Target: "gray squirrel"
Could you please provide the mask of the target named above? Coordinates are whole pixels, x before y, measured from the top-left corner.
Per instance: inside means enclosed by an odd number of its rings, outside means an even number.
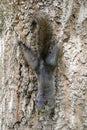
[[[54,77],[54,71],[57,65],[57,60],[59,52],[59,50],[63,43],[62,43],[60,39],[58,41],[54,40],[52,40],[53,36],[53,31],[51,25],[49,24],[49,20],[47,16],[43,13],[36,13],[33,18],[31,22],[31,30],[35,31],[33,30],[36,28],[38,28],[38,34],[37,32],[38,38],[38,44],[40,48],[39,49],[39,56],[36,55],[32,49],[24,44],[20,41],[18,41],[18,43],[23,53],[24,57],[27,62],[31,67],[37,74],[38,78],[38,93],[37,97],[38,105],[38,109],[42,109],[45,105],[47,105],[52,108],[54,107],[55,99],[55,94],[53,81]],[[51,46],[52,44],[53,46],[49,52],[49,50]]]

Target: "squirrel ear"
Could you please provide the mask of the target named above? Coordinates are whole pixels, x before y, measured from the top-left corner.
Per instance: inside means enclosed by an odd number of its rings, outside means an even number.
[[[36,28],[37,24],[37,21],[36,20],[32,20],[31,23],[31,25],[30,25],[32,29]]]
[[[36,26],[36,24],[37,24],[35,20],[32,20],[31,25],[32,26]]]

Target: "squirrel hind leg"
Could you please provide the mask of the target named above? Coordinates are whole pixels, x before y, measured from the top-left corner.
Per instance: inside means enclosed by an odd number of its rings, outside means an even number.
[[[37,105],[38,109],[40,109],[44,108],[45,103],[44,105],[44,100],[41,96],[41,99],[38,100],[38,104]]]

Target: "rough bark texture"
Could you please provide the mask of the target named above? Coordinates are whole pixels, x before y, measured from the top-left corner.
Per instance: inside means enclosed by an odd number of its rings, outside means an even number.
[[[0,130],[87,130],[87,1],[85,0],[26,0],[12,0],[14,1],[8,0],[1,0],[0,3]],[[55,96],[56,100],[55,113],[54,117],[51,119],[48,117],[49,113],[45,112],[38,114],[36,106],[36,102],[37,88],[38,84],[37,77],[30,67],[27,67],[21,53],[20,54],[19,48],[17,45],[17,39],[21,39],[26,42],[30,45],[32,49],[36,49],[35,43],[33,44],[34,38],[30,39],[30,35],[26,36],[29,30],[30,21],[34,12],[39,11],[37,10],[41,10],[49,14],[50,18],[52,24],[54,29],[54,34],[57,36],[61,36],[64,40],[65,38],[63,48],[61,48],[60,56],[58,59],[58,65],[55,74],[55,89],[56,91]]]

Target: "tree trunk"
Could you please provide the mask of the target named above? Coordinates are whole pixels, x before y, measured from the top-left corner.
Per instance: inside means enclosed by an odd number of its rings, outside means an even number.
[[[4,0],[0,2],[0,130],[87,130],[87,1],[85,0],[46,0],[48,1],[40,0],[42,1],[34,0],[13,0],[13,2],[9,1],[11,0],[6,1]],[[45,112],[39,114],[36,106],[37,106],[36,98],[38,89],[38,81],[37,76],[33,70],[28,66],[26,66],[25,61],[21,53],[17,44],[18,39],[20,39],[24,42],[28,43],[32,49],[35,49],[35,45],[30,44],[30,35],[27,35],[29,31],[30,27],[30,21],[34,13],[39,10],[46,12],[50,17],[53,28],[54,34],[59,37],[62,37],[64,42],[62,49],[61,47],[60,55],[58,59],[58,63],[56,68],[55,77],[55,96],[56,102],[55,109],[55,113],[53,118],[49,118],[49,112],[45,111]]]

